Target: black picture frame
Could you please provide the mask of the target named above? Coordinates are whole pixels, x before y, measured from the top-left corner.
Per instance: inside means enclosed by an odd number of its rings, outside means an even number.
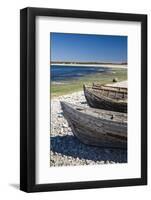
[[[57,9],[39,8],[35,8],[29,7],[21,10],[20,13],[20,190],[27,192],[38,192],[49,191],[81,189],[99,188],[143,185],[147,185],[147,15],[139,14],[131,14],[119,13],[103,12],[85,11]],[[36,97],[35,92],[36,84],[36,78],[35,71],[36,73],[35,56],[35,20],[37,16],[49,16],[60,17],[77,18],[92,19],[115,20],[137,22],[141,22],[141,91],[141,156],[141,178],[124,179],[116,180],[106,180],[82,182],[61,183],[43,184],[36,184],[35,180],[36,178],[36,169],[35,156],[36,152],[35,147],[36,143],[35,142],[36,133],[35,132],[35,113],[36,109],[35,107]]]

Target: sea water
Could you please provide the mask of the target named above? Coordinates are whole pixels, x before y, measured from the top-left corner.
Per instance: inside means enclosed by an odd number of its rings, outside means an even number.
[[[98,73],[102,73],[106,72],[110,70],[109,68],[105,68],[100,66],[101,67],[95,66],[97,67],[93,66],[71,66],[73,65],[69,66],[65,65],[61,66],[57,65],[51,65],[50,67],[51,81],[59,82],[60,81],[65,81],[73,79],[77,79],[84,76]]]

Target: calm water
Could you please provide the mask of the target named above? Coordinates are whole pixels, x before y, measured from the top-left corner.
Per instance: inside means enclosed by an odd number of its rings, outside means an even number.
[[[94,67],[78,66],[65,66],[53,65],[50,67],[51,73],[51,80],[54,81],[65,81],[73,79],[77,79],[84,76],[92,74],[101,73],[109,71],[109,69],[102,67]]]

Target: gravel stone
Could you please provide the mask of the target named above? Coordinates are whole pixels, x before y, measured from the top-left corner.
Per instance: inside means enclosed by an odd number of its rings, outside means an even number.
[[[74,136],[71,129],[63,115],[63,112],[60,105],[60,101],[66,101],[73,104],[80,105],[85,106],[83,107],[88,107],[83,92],[81,91],[82,92],[77,92],[52,99],[51,102],[51,119],[50,146],[50,166],[75,166],[84,165],[105,164],[126,163],[127,161],[127,152],[126,150],[116,149],[110,149],[90,146],[82,143]]]

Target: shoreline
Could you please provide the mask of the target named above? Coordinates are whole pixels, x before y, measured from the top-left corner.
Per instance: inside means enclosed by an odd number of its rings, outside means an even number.
[[[62,66],[75,66],[80,67],[78,66],[87,67],[97,67],[112,68],[118,68],[127,69],[127,65],[125,64],[67,64],[57,63],[59,64],[55,63],[56,64],[49,64],[53,66],[55,65]]]
[[[108,72],[91,74],[79,77],[76,79],[69,79],[66,81],[61,80],[57,81],[51,82],[51,94],[54,98],[54,96],[59,96],[70,93],[82,90],[83,86],[83,84],[91,84],[94,82],[100,83],[103,84],[113,84],[113,79],[115,78],[119,81],[116,83],[118,86],[119,82],[127,80],[127,69],[119,68],[106,68],[107,71]]]
[[[62,95],[63,96],[59,96],[55,97],[57,96],[52,97],[52,100],[59,100],[63,98],[63,99],[67,97],[67,98],[71,95],[73,95],[81,93],[82,96],[83,92],[83,89],[80,90],[75,92],[74,92]],[[106,84],[106,86],[113,86],[117,87],[128,88],[128,81],[126,80],[124,81],[113,83]],[[58,85],[61,85],[65,83],[63,83],[58,83]]]

